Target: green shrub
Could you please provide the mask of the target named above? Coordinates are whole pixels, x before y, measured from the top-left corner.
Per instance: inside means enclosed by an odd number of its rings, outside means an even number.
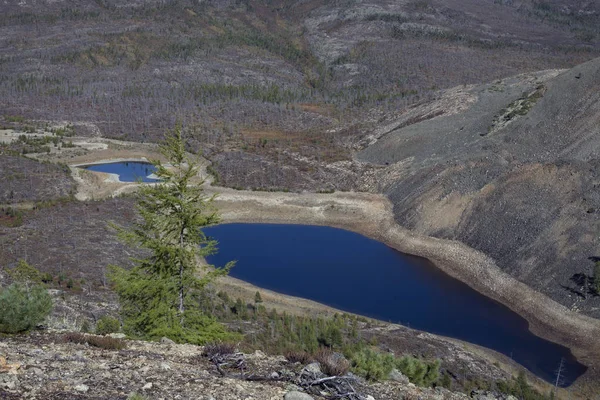
[[[546,396],[538,391],[528,383],[525,373],[520,371],[516,379],[514,378],[508,381],[500,381],[496,382],[496,389],[500,392],[506,394],[511,395],[523,400],[546,400]]]
[[[43,321],[50,312],[52,308],[52,300],[46,289],[39,285],[27,286],[16,283],[9,286],[0,292],[0,332],[7,333],[14,333],[28,331]]]
[[[96,325],[96,333],[100,335],[104,335],[112,333],[119,332],[120,328],[120,324],[119,320],[113,317],[107,316],[102,316],[98,321]]]
[[[10,277],[14,282],[21,283],[27,283],[38,284],[42,283],[42,274],[34,267],[30,265],[24,260],[20,259],[18,262],[16,267],[12,269],[8,269],[7,272]]]
[[[380,381],[387,378],[395,365],[394,355],[381,353],[368,348],[364,348],[352,354],[351,361],[354,373],[364,377],[368,380],[373,381]]]
[[[86,333],[90,333],[91,330],[89,321],[88,320],[84,320],[82,324],[80,330],[81,332]]]
[[[408,377],[411,383],[420,386],[430,386],[434,383],[436,383],[439,377],[439,370],[440,364],[439,360],[429,363],[410,356],[404,356],[396,361],[396,366],[402,373]]]

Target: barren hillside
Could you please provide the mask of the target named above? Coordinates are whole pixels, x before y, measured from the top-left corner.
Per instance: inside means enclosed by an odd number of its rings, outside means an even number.
[[[600,297],[584,284],[586,274],[590,280],[593,263],[589,258],[598,255],[598,242],[600,199],[599,180],[600,58],[562,73],[529,74],[469,89],[468,93],[476,99],[465,112],[434,118],[391,131],[357,154],[360,159],[389,166],[382,172],[378,188],[389,195],[394,204],[398,222],[402,225],[428,235],[459,240],[491,256],[510,274],[573,309],[579,309],[596,317],[600,316]]]

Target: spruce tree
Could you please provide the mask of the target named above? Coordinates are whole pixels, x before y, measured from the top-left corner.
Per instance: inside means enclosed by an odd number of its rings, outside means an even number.
[[[165,336],[179,342],[203,343],[212,340],[226,339],[229,335],[214,318],[202,312],[199,303],[199,295],[207,284],[228,273],[232,262],[220,269],[208,265],[198,269],[199,261],[216,252],[216,241],[210,239],[203,233],[202,228],[219,223],[219,217],[213,205],[214,196],[207,196],[200,183],[191,182],[198,174],[198,163],[187,155],[179,126],[171,133],[167,134],[165,142],[159,149],[170,165],[166,165],[159,161],[153,161],[159,183],[141,186],[137,194],[137,209],[139,218],[130,229],[116,226],[120,238],[127,243],[149,251],[149,257],[135,260],[135,266],[129,270],[115,266],[111,266],[111,278],[119,297],[125,332],[132,336],[155,339]]]
[[[254,300],[256,304],[262,303],[263,301],[259,291],[256,291]]]

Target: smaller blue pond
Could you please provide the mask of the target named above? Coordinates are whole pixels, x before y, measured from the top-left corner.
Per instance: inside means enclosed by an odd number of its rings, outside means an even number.
[[[204,231],[219,241],[219,253],[207,259],[219,267],[234,259],[238,261],[230,275],[267,289],[320,302],[347,311],[387,321],[404,324],[417,329],[461,339],[496,350],[512,358],[543,379],[552,381],[557,367],[563,358],[566,368],[563,384],[569,385],[586,370],[566,348],[538,337],[529,331],[527,321],[503,305],[480,294],[465,284],[447,275],[426,260],[405,255],[381,243],[352,232],[327,227],[291,225],[253,224],[226,224],[209,228]]]
[[[135,182],[140,180],[143,182],[157,182],[158,180],[153,178],[149,178],[149,175],[153,174],[157,169],[151,164],[146,162],[136,162],[117,162],[84,166],[83,168],[93,171],[107,173],[115,174],[119,176],[119,180],[123,182]]]

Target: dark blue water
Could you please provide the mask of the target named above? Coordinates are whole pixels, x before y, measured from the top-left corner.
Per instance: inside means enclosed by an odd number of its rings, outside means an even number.
[[[157,182],[157,179],[148,178],[148,176],[155,172],[156,168],[152,164],[145,162],[117,162],[113,163],[100,164],[85,166],[84,168],[92,171],[116,174],[119,175],[119,180],[123,182],[135,182],[139,180],[143,182]]]
[[[309,299],[346,311],[378,319],[406,325],[420,330],[460,339],[496,350],[510,357],[543,379],[552,382],[562,357],[565,361],[566,371],[563,384],[568,386],[587,369],[574,358],[569,349],[533,335],[528,329],[527,321],[503,305],[480,294],[461,282],[449,276],[424,259],[405,255],[381,243],[352,232],[328,227],[292,225],[256,224],[225,224],[206,229],[206,233],[219,241],[219,254],[210,257],[209,262],[220,267],[230,260],[238,260],[230,275],[260,287],[286,294]]]

